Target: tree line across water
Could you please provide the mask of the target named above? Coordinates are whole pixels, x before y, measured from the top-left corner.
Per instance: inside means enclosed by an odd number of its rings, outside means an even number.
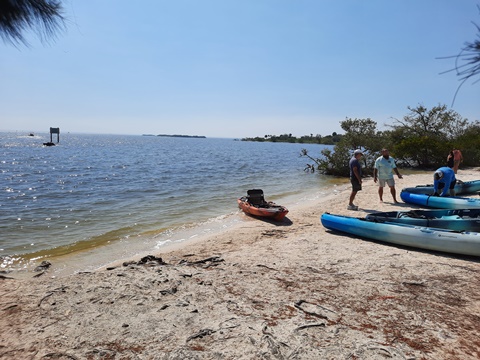
[[[369,118],[365,119],[356,119],[348,118],[340,122],[341,128],[346,132],[342,135],[334,133],[336,141],[329,143],[322,141],[328,137],[314,136],[297,139],[288,135],[279,137],[275,141],[299,142],[304,138],[317,139],[320,144],[334,144],[333,148],[325,148],[318,154],[311,154],[303,148],[300,155],[313,161],[313,166],[323,174],[341,176],[349,176],[349,169],[348,164],[354,150],[359,149],[363,150],[364,174],[372,175],[375,159],[380,155],[382,147],[389,149],[390,153],[397,161],[397,166],[421,169],[433,169],[446,165],[446,159],[450,151],[455,148],[462,151],[464,160],[462,166],[480,166],[480,124],[479,120],[471,121],[463,118],[453,110],[448,110],[446,105],[439,105],[429,109],[420,104],[416,108],[408,107],[409,113],[401,119],[394,119],[393,124],[385,124],[386,130],[380,131],[377,127],[377,122]],[[271,136],[265,136],[262,141],[274,141]]]
[[[333,145],[339,142],[343,136],[334,132],[331,135],[323,136],[319,134],[315,135],[312,134],[299,137],[292,136],[292,134],[272,135],[264,135],[263,137],[243,138],[240,140],[244,141],[267,142],[276,142],[299,143],[309,143],[320,144]]]

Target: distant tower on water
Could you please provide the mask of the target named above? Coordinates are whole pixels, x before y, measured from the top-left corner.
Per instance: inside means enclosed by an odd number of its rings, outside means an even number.
[[[57,144],[59,141],[60,128],[54,128],[50,127],[50,142],[54,142],[52,140],[52,136],[53,134],[57,134]]]
[[[42,145],[49,146],[54,146],[55,144],[53,142],[53,134],[57,134],[57,143],[59,143],[59,140],[60,128],[56,128],[50,127],[50,142],[45,143]]]

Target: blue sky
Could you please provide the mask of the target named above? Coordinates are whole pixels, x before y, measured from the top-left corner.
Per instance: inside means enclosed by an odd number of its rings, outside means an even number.
[[[48,132],[49,127],[60,127],[62,133],[159,134],[181,134],[233,138],[290,133],[294,135],[341,133],[340,122],[346,118],[372,118],[380,127],[408,114],[408,107],[446,105],[450,108],[459,80],[455,73],[440,74],[455,67],[454,59],[438,59],[458,54],[466,42],[474,42],[478,33],[472,22],[480,25],[479,0],[174,0],[145,0],[136,2],[123,0],[63,0],[68,28],[53,41],[43,45],[33,34],[28,34],[29,47],[0,42],[0,131]],[[480,119],[480,84],[469,81],[460,89],[452,109],[471,121]]]

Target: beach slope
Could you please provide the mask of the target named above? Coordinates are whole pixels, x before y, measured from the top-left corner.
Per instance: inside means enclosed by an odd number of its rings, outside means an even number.
[[[323,212],[359,216],[375,211],[407,210],[413,207],[403,203],[394,204],[387,188],[382,203],[378,200],[377,185],[367,178],[357,196],[358,212],[346,210],[350,188],[346,184],[323,199],[289,207],[287,220],[279,224],[246,217],[244,221],[222,233],[210,235],[148,257],[119,263],[106,269],[53,278],[47,274],[29,279],[12,279],[5,275],[0,281],[0,358],[9,359],[479,359],[480,353],[480,259],[405,248],[353,237],[325,230],[318,219]],[[397,181],[397,198],[402,188],[433,182],[429,175],[408,175]],[[473,169],[459,171],[458,178],[465,181],[479,179],[480,171]]]

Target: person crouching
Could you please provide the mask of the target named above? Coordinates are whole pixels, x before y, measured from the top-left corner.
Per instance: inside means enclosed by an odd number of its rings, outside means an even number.
[[[451,196],[455,196],[455,192],[454,188],[457,181],[455,175],[454,170],[448,167],[441,167],[435,171],[434,176],[434,196],[442,196],[442,197],[450,195]],[[446,193],[449,189],[449,194]],[[439,191],[442,191],[440,195]]]

